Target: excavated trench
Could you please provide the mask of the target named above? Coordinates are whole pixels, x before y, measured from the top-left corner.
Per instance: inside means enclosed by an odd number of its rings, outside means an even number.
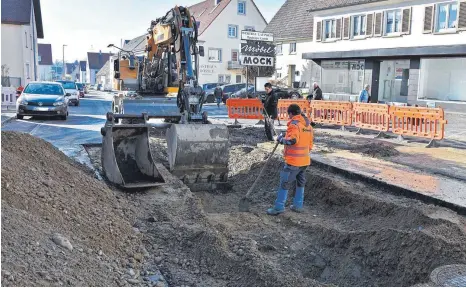
[[[186,187],[166,187],[163,193],[132,196],[141,203],[137,210],[141,219],[146,219],[149,214],[156,220],[147,225],[146,242],[151,255],[155,257],[151,260],[153,265],[158,265],[169,285],[224,286],[314,286],[318,285],[359,286],[405,286],[427,283],[429,275],[436,267],[449,264],[466,264],[466,219],[450,210],[395,196],[377,187],[345,178],[311,166],[306,172],[305,211],[300,214],[289,211],[277,217],[268,216],[264,212],[273,203],[282,161],[278,152],[253,194],[250,213],[238,213],[238,202],[255,180],[271,149],[259,148],[257,144],[267,141],[261,128],[230,129],[231,137],[229,188],[217,191],[191,193]],[[151,149],[156,160],[166,164],[165,144],[162,132],[154,129],[151,133]]]

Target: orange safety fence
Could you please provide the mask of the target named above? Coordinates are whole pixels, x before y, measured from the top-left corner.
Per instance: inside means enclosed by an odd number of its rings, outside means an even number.
[[[312,101],[310,107],[311,105],[311,121],[316,123],[327,124],[331,124],[338,125],[347,126],[352,124],[352,102],[328,101],[319,101]]]
[[[239,119],[265,119],[262,113],[263,109],[263,103],[258,99],[238,99],[227,99],[226,105],[228,110],[228,117],[236,120]]]
[[[388,132],[390,127],[390,117],[389,110],[390,106],[386,104],[359,103],[358,103],[353,103],[354,126],[363,129],[367,129],[374,130],[382,132]]]
[[[443,108],[407,107],[391,106],[389,110],[392,124],[392,132],[401,136],[410,136],[427,138],[433,140],[441,140],[444,138],[445,126],[446,122]]]
[[[287,120],[289,119],[288,112],[287,113],[288,107],[292,104],[296,104],[301,108],[301,112],[310,117],[310,110],[309,102],[306,100],[296,100],[280,99],[278,102],[277,111],[278,109],[278,118],[281,120]]]

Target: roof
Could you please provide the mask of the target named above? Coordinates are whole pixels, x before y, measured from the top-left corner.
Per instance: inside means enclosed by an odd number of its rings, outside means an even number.
[[[35,18],[37,33],[37,38],[42,39],[44,38],[42,19],[41,11],[40,0],[1,0],[1,22],[7,24],[12,24],[21,25],[30,24],[31,8],[32,7],[31,2],[33,3]]]
[[[107,60],[106,62],[101,69],[97,72],[96,76],[107,76],[110,72],[110,60]]]
[[[88,59],[89,69],[91,69],[100,70],[109,59],[111,54],[110,53],[92,52],[88,52],[87,55],[88,55]]]
[[[275,15],[264,31],[265,32],[273,33],[276,40],[297,39],[309,39],[313,37],[313,28],[314,22],[312,12],[351,6],[365,4],[375,2],[388,1],[386,0],[287,0]],[[295,21],[295,19],[300,19],[300,21]]]
[[[137,52],[143,52],[144,48],[145,50],[146,42],[146,36],[149,34],[146,34],[139,36],[131,40],[126,40],[124,46],[123,45],[122,49],[128,51],[132,51],[136,53],[137,55]]]
[[[75,64],[73,63],[66,63],[66,74],[72,74],[75,69]]]
[[[211,0],[206,0],[189,7],[188,8],[191,14],[196,20],[196,21],[200,22],[199,31],[199,36],[203,33],[221,13],[228,5],[232,0],[223,0],[215,7],[215,1]],[[253,0],[250,0],[261,16],[265,23],[268,23],[263,16]]]
[[[39,65],[53,65],[52,54],[52,49],[51,44],[43,44],[39,43],[38,46],[38,54],[40,57]]]
[[[81,61],[79,62],[80,66],[80,71],[86,71],[86,67],[87,63],[86,61]]]

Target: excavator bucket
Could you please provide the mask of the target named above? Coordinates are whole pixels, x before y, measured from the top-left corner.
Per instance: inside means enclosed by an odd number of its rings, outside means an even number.
[[[173,124],[168,130],[166,134],[168,148],[169,168],[171,173],[179,178],[189,187],[194,191],[216,189],[218,184],[223,184],[227,182],[228,174],[229,142],[229,133],[226,125],[196,124]]]
[[[148,188],[163,185],[165,181],[159,172],[157,166],[152,157],[149,144],[149,131],[150,127],[146,122],[146,115],[138,116],[140,117],[120,115],[108,113],[105,126],[100,130],[103,137],[102,154],[102,167],[106,177],[111,182],[123,188],[129,189],[140,188]],[[122,118],[130,122],[135,122],[138,124],[116,124],[116,121]]]

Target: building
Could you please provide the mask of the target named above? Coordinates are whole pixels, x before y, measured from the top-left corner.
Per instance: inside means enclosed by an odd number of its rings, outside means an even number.
[[[331,1],[317,1],[307,8],[313,20],[312,42],[302,50],[302,58],[316,65],[320,70],[320,85],[326,98],[355,100],[366,83],[371,85],[371,97],[373,102],[395,102],[433,106],[440,106],[454,110],[465,111],[466,107],[466,1],[454,1],[410,0],[405,1],[389,0],[347,0]]]
[[[52,49],[51,44],[43,44],[39,43],[38,46],[38,80],[43,81],[50,81],[54,80],[52,66],[53,66]]]
[[[83,83],[87,81],[86,79],[87,79],[86,75],[87,63],[86,61],[80,61],[79,64],[79,78]]]
[[[266,27],[267,23],[259,10],[253,0],[207,0],[189,7],[192,16],[200,23],[199,28],[199,41],[198,45],[204,47],[205,57],[200,57],[199,82],[202,84],[210,82],[240,83],[245,82],[245,78],[242,74],[243,70],[239,60],[239,52],[241,40],[241,30],[262,31]]]
[[[112,60],[108,60],[101,69],[97,72],[96,77],[96,82],[97,84],[101,84],[102,86],[101,90],[106,91],[112,90],[113,82],[113,75],[110,75],[110,61]]]
[[[93,85],[96,83],[96,75],[99,71],[109,59],[111,54],[109,53],[103,53],[101,51],[97,52],[88,52],[87,54],[86,79],[86,83],[91,83],[89,84]]]
[[[274,43],[276,46],[276,72],[273,78],[285,85],[290,87],[295,86],[309,88],[313,82],[320,78],[318,75],[311,75],[311,72],[318,73],[319,69],[311,69],[309,61],[303,59],[302,53],[310,51],[312,46],[313,32],[313,16],[307,12],[308,7],[313,7],[316,2],[321,2],[321,0],[287,0],[278,11],[264,30],[264,32],[273,33],[274,37]]]
[[[39,71],[38,64],[38,50],[37,39],[43,39],[44,35],[41,11],[40,0],[1,0],[1,37],[2,47],[1,51],[2,67],[2,86],[10,86],[15,87],[24,86],[31,81],[38,80]]]

